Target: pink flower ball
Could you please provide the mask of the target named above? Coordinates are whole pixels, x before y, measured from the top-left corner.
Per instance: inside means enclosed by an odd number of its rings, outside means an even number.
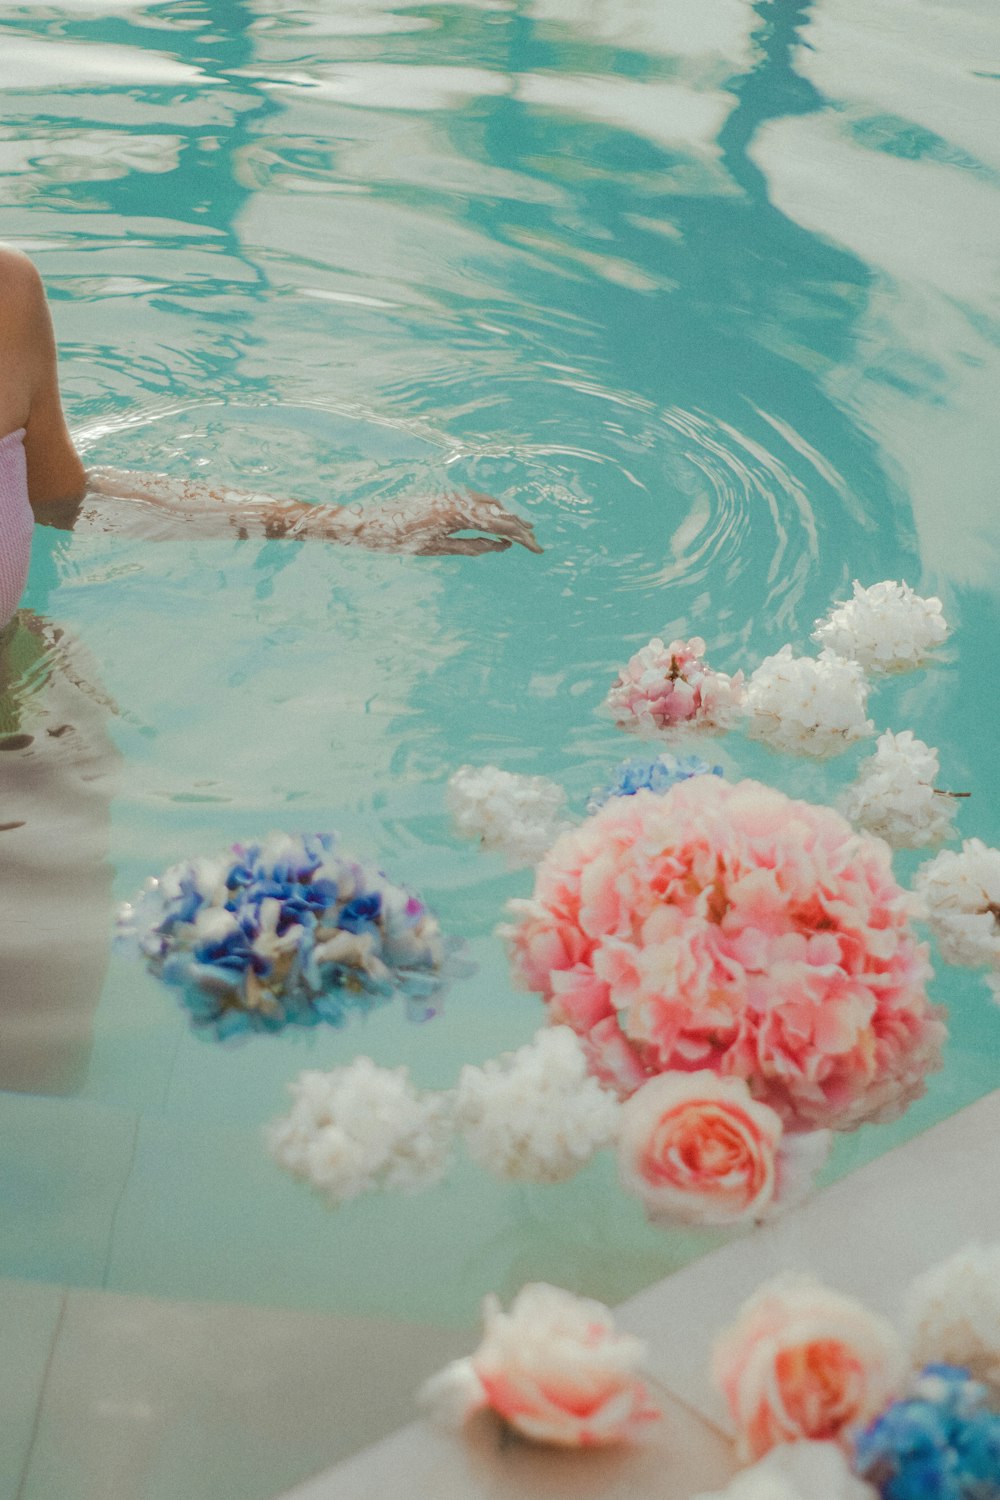
[[[704,661],[705,641],[695,636],[688,641],[676,640],[665,646],[661,638],[654,638],[630,659],[609,691],[606,702],[619,726],[631,732],[648,734],[666,731],[681,725],[712,730],[725,729],[735,714],[740,701],[743,680],[741,672],[731,678],[708,667]]]
[[[750,780],[731,785],[713,776],[680,782],[664,796],[642,791],[629,798],[613,799],[580,826],[562,835],[539,866],[532,900],[510,903],[516,922],[505,930],[516,977],[548,1002],[552,1021],[570,1025],[582,1037],[594,1075],[626,1097],[656,1073],[705,1070],[747,1080],[752,1096],[776,1110],[789,1130],[852,1129],[865,1121],[893,1119],[924,1091],[926,1074],[938,1068],[945,1029],[925,990],[929,962],[910,925],[905,894],[894,881],[887,845],[853,830],[833,809],[806,804]]]
[[[618,1160],[622,1186],[642,1200],[651,1219],[690,1224],[731,1225],[760,1216],[773,1203],[778,1183],[778,1156],[783,1134],[782,1122],[773,1109],[752,1100],[745,1082],[703,1070],[690,1074],[666,1074],[647,1080],[622,1108],[618,1134]]]
[[[737,1449],[742,1462],[753,1462],[779,1444],[803,1440],[838,1441],[875,1416],[892,1394],[904,1368],[901,1347],[891,1326],[858,1303],[807,1277],[777,1280],[760,1289],[742,1309],[735,1324],[718,1339],[713,1355],[713,1376],[727,1403],[737,1434]]]

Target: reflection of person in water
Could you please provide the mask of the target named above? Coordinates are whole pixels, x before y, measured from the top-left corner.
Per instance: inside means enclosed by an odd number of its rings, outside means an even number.
[[[82,1083],[90,1046],[92,1019],[103,985],[107,960],[111,880],[107,851],[111,795],[119,756],[107,733],[107,701],[93,685],[95,674],[82,649],[33,611],[21,608],[0,632],[0,1089],[49,1094],[69,1093]]]
[[[317,505],[152,475],[110,470],[85,471],[68,433],[59,398],[54,340],[42,283],[30,261],[13,250],[0,248],[0,625],[13,611],[26,575],[32,510],[37,521],[71,528],[82,524],[111,530],[126,513],[130,522],[139,517],[150,536],[195,532],[202,535],[326,540],[399,553],[474,555],[505,550],[515,543],[540,552],[530,525],[487,496],[472,491],[418,496],[370,508]]]
[[[313,538],[410,553],[471,555],[504,550],[516,542],[538,552],[530,526],[484,495],[457,494],[420,498],[364,512],[296,502],[134,473],[85,470],[67,430],[59,398],[54,337],[40,277],[26,257],[0,247],[0,1089],[62,1094],[80,1086],[89,1050],[92,1019],[105,977],[110,882],[106,845],[116,752],[107,734],[104,701],[81,649],[33,611],[17,608],[26,581],[34,521],[67,529],[127,527],[153,537],[181,534]]]

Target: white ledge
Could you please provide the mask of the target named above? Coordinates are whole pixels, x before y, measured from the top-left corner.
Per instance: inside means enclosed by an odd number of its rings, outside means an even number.
[[[733,1470],[724,1411],[707,1378],[712,1339],[761,1282],[781,1272],[808,1271],[898,1321],[902,1295],[911,1278],[971,1240],[1000,1239],[1000,1206],[989,1149],[1000,1133],[999,1090],[847,1177],[786,1217],[710,1253],[619,1307],[619,1325],[648,1340],[651,1372],[669,1392],[665,1420],[652,1441],[638,1448],[569,1454],[502,1439],[498,1428],[487,1419],[474,1423],[464,1438],[445,1437],[418,1421],[288,1493],[284,1500],[383,1500],[394,1493],[410,1500],[534,1500],[572,1496],[574,1500],[688,1500],[691,1495],[721,1487]]]

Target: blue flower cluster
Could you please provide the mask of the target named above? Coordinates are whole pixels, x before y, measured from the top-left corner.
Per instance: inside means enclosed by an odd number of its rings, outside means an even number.
[[[918,1378],[911,1396],[895,1402],[856,1439],[856,1472],[876,1486],[883,1500],[1000,1500],[1000,1414],[987,1406],[987,1390],[962,1369],[938,1364],[927,1366]]]
[[[135,937],[155,974],[178,988],[194,1022],[222,1039],[257,1031],[275,1032],[289,1024],[344,1023],[350,1008],[369,1008],[399,989],[415,1002],[425,1000],[439,985],[443,953],[439,925],[418,897],[339,852],[334,834],[276,835],[257,845],[236,845],[220,859],[200,859],[176,866],[151,883],[137,905],[124,907],[118,923],[121,934]]]
[[[665,753],[653,758],[638,755],[623,762],[617,767],[612,780],[603,788],[594,790],[587,806],[587,811],[592,814],[613,797],[631,796],[640,790],[648,789],[661,795],[679,782],[703,774],[723,775],[722,766],[712,766],[695,755],[676,757]]]

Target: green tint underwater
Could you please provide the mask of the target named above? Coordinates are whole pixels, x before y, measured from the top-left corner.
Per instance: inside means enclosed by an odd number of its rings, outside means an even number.
[[[452,837],[442,803],[447,776],[464,761],[560,779],[578,810],[633,744],[595,713],[619,664],[653,635],[703,635],[715,667],[748,669],[788,640],[803,649],[814,621],[852,582],[896,578],[942,598],[955,632],[941,665],[879,686],[870,706],[879,728],[910,729],[940,750],[944,785],[967,791],[959,829],[998,844],[996,632],[1000,572],[997,234],[1000,194],[996,25],[990,0],[942,9],[921,0],[468,0],[464,3],[63,0],[32,8],[0,0],[0,237],[29,251],[45,276],[58,331],[66,412],[88,461],[220,481],[316,501],[371,503],[411,489],[470,486],[496,495],[533,522],[545,555],[426,559],[372,555],[318,545],[37,533],[27,606],[68,642],[105,795],[93,821],[115,876],[93,918],[102,934],[80,1064],[69,1084],[0,1093],[0,1166],[8,1206],[0,1274],[125,1291],[467,1323],[484,1293],[543,1278],[617,1302],[711,1242],[651,1230],[603,1161],[558,1189],[495,1184],[470,1167],[421,1198],[366,1198],[332,1214],[268,1162],[259,1135],[300,1067],[335,1067],[362,1051],[446,1087],[462,1065],[527,1041],[543,1018],[538,999],[513,991],[495,923],[531,879]],[[169,990],[102,942],[116,902],[171,862],[271,830],[340,829],[350,845],[423,893],[478,967],[449,991],[442,1015],[418,1027],[391,1005],[347,1026],[220,1047],[193,1035]],[[939,968],[933,991],[953,1013],[947,1067],[903,1121],[841,1140],[832,1169],[842,1173],[1000,1084],[1000,1018],[978,976]],[[870,746],[828,766],[803,765],[732,737],[720,749],[728,768],[827,801]],[[24,667],[15,718],[49,714],[61,657]],[[38,946],[59,943],[38,900]]]

